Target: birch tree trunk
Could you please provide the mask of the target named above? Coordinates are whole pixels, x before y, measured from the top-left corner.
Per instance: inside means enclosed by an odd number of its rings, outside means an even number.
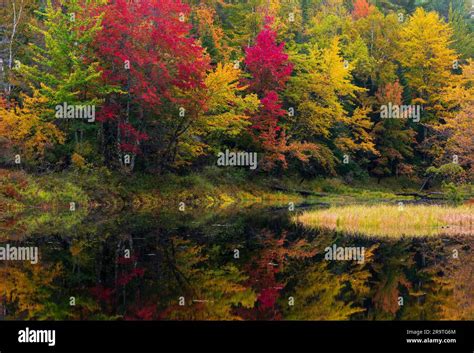
[[[14,41],[16,36],[17,36],[18,26],[19,25],[24,7],[24,2],[25,1],[21,0],[17,7],[16,0],[12,0],[12,16],[13,14],[12,22],[12,29],[8,44],[8,61],[9,75],[13,68],[14,59],[13,50]],[[11,81],[7,79],[6,90],[7,95],[11,95],[12,86]]]

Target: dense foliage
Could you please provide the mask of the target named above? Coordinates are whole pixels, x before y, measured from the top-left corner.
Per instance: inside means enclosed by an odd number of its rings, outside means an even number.
[[[469,12],[469,1],[271,0],[232,1],[228,0],[50,0],[44,1],[8,0],[0,12],[0,88],[0,162],[7,166],[19,162],[31,171],[106,167],[128,173],[135,171],[154,172],[197,170],[204,165],[215,165],[218,153],[227,150],[259,153],[259,167],[256,172],[280,174],[287,169],[305,176],[325,175],[424,176],[428,169],[454,163],[462,168],[462,179],[471,178],[474,170],[473,89],[474,24]],[[98,115],[77,116],[89,112]]]

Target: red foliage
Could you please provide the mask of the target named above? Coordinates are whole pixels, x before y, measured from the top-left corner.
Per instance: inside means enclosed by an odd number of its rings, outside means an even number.
[[[391,103],[394,105],[398,105],[402,104],[403,86],[400,85],[398,80],[393,83],[388,83],[383,86],[379,87],[379,88],[376,94],[376,97],[380,104],[385,104]]]
[[[263,311],[274,308],[275,305],[279,295],[279,289],[278,289],[274,287],[269,287],[271,288],[266,288],[262,290],[258,296],[259,308]]]
[[[271,169],[274,165],[276,161],[280,161],[286,167],[286,160],[283,152],[285,151],[286,141],[285,135],[278,123],[280,118],[286,114],[285,110],[281,109],[281,104],[278,95],[275,91],[269,91],[261,101],[262,106],[258,114],[252,117],[252,121],[251,132],[255,139],[260,142],[262,147],[267,153],[264,163],[264,167],[267,169]]]
[[[101,57],[109,59],[112,64],[104,69],[104,77],[114,83],[120,83],[122,87],[127,87],[130,82],[130,92],[140,103],[153,109],[161,104],[163,98],[173,99],[171,92],[174,86],[185,90],[203,85],[202,78],[208,64],[207,60],[202,56],[202,48],[195,43],[194,39],[188,36],[192,25],[179,21],[180,14],[187,16],[189,12],[189,7],[176,0],[151,0],[133,1],[117,0],[106,5],[104,9],[105,15],[103,22],[104,29],[99,33],[97,39],[99,53]],[[130,70],[124,70],[124,64],[127,59],[130,63]]]
[[[157,305],[155,304],[150,304],[148,305],[144,305],[146,306],[140,308],[138,305],[128,310],[132,313],[125,316],[125,320],[154,320],[157,307]]]
[[[2,194],[9,198],[12,198],[16,200],[20,200],[21,199],[21,195],[18,192],[14,186],[10,185],[5,185],[0,191]]]
[[[14,218],[9,218],[2,220],[2,227],[5,229],[10,229],[14,227],[18,224],[19,220],[20,219]],[[0,209],[1,211],[1,207]]]
[[[114,292],[115,291],[111,288],[107,288],[101,285],[97,285],[97,286],[90,289],[90,291],[93,297],[100,301],[107,302],[105,303],[110,303]]]
[[[120,107],[116,104],[115,104],[110,103],[105,106],[98,112],[96,120],[102,122],[106,122],[108,121],[115,120],[119,113],[120,109]]]
[[[252,125],[250,129],[252,135],[266,153],[264,160],[264,168],[271,169],[277,161],[281,162],[284,167],[286,167],[286,162],[284,152],[286,149],[286,138],[284,132],[279,124],[280,118],[286,114],[285,110],[281,109],[281,104],[279,99],[278,92],[283,91],[293,69],[292,63],[288,61],[288,56],[284,51],[284,43],[277,44],[276,39],[276,32],[274,32],[267,23],[265,27],[257,36],[255,45],[246,50],[245,64],[252,77],[247,82],[251,91],[258,94],[261,99],[262,106],[259,112],[252,117]]]
[[[102,64],[103,79],[106,83],[119,86],[124,92],[129,92],[131,96],[123,96],[121,101],[108,102],[99,114],[98,120],[102,121],[119,120],[120,124],[120,146],[122,150],[136,153],[140,142],[147,138],[145,121],[152,115],[159,116],[165,103],[179,104],[185,106],[187,102],[177,98],[176,89],[182,92],[203,87],[203,81],[210,60],[203,54],[203,50],[189,34],[192,25],[179,20],[189,16],[190,7],[179,0],[145,0],[137,1],[117,0],[109,2],[97,10],[104,13],[102,28],[95,40],[97,54]],[[131,109],[126,107],[130,99]],[[140,132],[136,127],[140,126]]]
[[[143,277],[145,270],[142,268],[134,268],[133,270],[128,273],[126,273],[122,275],[118,278],[117,283],[120,286],[124,286],[137,277]]]
[[[358,19],[367,17],[374,10],[374,6],[370,4],[369,4],[367,0],[355,0],[354,3],[354,8],[352,12],[352,17],[356,20]]]
[[[264,133],[268,134],[267,140],[273,139],[276,133],[282,129],[278,126],[277,127],[278,118],[285,115],[286,113],[281,107],[279,100],[278,94],[274,91],[269,91],[261,100],[262,108],[260,113],[261,117],[254,117],[254,122],[252,126],[253,129],[260,130]],[[272,133],[268,133],[269,130]],[[271,130],[269,127],[270,124]]]
[[[255,45],[246,49],[246,53],[245,64],[252,77],[248,82],[251,90],[256,93],[262,96],[271,91],[280,91],[284,89],[285,85],[291,74],[293,69],[293,64],[288,60],[288,56],[284,51],[285,43],[276,44],[276,32],[270,29],[269,25],[266,25],[264,29],[257,35]]]

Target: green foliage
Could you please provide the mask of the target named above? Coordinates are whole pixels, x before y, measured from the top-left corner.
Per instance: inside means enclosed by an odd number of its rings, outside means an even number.
[[[474,22],[471,17],[467,18],[465,9],[454,8],[451,6],[449,10],[449,15],[448,20],[454,31],[453,36],[453,43],[452,45],[456,52],[460,54],[463,59],[468,59],[474,57],[474,31],[473,33]]]
[[[447,182],[443,181],[442,186],[443,191],[447,194],[446,195],[447,199],[453,204],[457,205],[461,204],[464,198],[462,193],[459,187],[458,187],[452,182]]]
[[[432,174],[436,176],[441,178],[443,181],[452,182],[458,180],[459,178],[464,172],[463,168],[460,165],[456,163],[450,163],[442,165],[438,168],[437,168],[433,166],[428,168],[426,172],[429,174]]]
[[[69,105],[94,106],[96,113],[105,95],[118,90],[101,81],[100,63],[96,60],[93,50],[93,42],[97,33],[101,30],[101,14],[91,16],[94,8],[103,2],[102,0],[72,1],[60,1],[59,5],[48,0],[45,7],[42,11],[38,11],[37,16],[41,18],[41,22],[37,24],[31,23],[31,29],[38,40],[31,42],[28,49],[31,63],[24,63],[18,68],[17,73],[23,84],[23,88],[28,92],[31,88],[40,92],[48,101],[48,105],[53,111],[56,106],[65,103]],[[95,142],[95,135],[97,131],[97,125],[80,119],[57,119],[56,124],[66,135],[68,144],[76,144],[84,141],[84,137]],[[54,117],[54,111],[50,118]]]
[[[77,0],[60,2],[61,6],[53,5],[51,0],[47,0],[45,11],[37,14],[43,18],[43,23],[37,26],[31,25],[34,32],[44,40],[41,45],[33,43],[29,46],[32,53],[32,65],[23,65],[18,69],[27,86],[33,85],[41,91],[50,101],[52,106],[65,102],[72,104],[97,105],[100,101],[99,93],[105,91],[109,87],[99,82],[100,73],[98,69],[99,63],[93,59],[91,46],[96,34],[101,28],[101,16],[92,17],[88,15],[89,8],[101,2],[88,0],[85,7]]]

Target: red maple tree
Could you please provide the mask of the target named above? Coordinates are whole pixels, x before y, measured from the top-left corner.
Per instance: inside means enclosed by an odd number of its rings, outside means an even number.
[[[284,90],[287,82],[293,70],[293,64],[288,60],[288,56],[284,51],[284,47],[285,43],[277,43],[276,36],[276,32],[270,28],[271,19],[267,17],[267,23],[264,29],[257,35],[255,45],[246,49],[245,66],[252,76],[247,81],[250,91],[257,94],[261,100],[261,109],[251,118],[252,124],[250,131],[252,135],[266,153],[264,160],[263,159],[265,169],[270,169],[275,166],[275,162],[280,161],[285,168],[286,162],[284,153],[286,149],[286,140],[285,133],[279,124],[280,118],[287,114],[285,110],[281,109],[282,105],[278,93]]]
[[[138,1],[117,0],[109,2],[98,10],[104,14],[102,28],[95,41],[99,58],[102,65],[101,69],[105,83],[118,86],[125,93],[111,98],[106,103],[98,117],[99,121],[116,123],[117,144],[121,152],[140,153],[140,142],[150,137],[147,128],[160,124],[159,117],[172,106],[178,107],[192,105],[189,101],[190,96],[182,93],[204,87],[203,81],[209,62],[202,49],[190,35],[191,25],[185,21],[190,11],[189,6],[178,0],[144,0]]]
[[[277,33],[270,28],[271,19],[268,19],[265,28],[257,35],[255,45],[246,49],[245,64],[252,77],[248,82],[251,91],[263,96],[270,91],[282,91],[293,70],[293,64],[288,60],[288,56],[284,51],[285,43],[277,44],[276,39]]]

